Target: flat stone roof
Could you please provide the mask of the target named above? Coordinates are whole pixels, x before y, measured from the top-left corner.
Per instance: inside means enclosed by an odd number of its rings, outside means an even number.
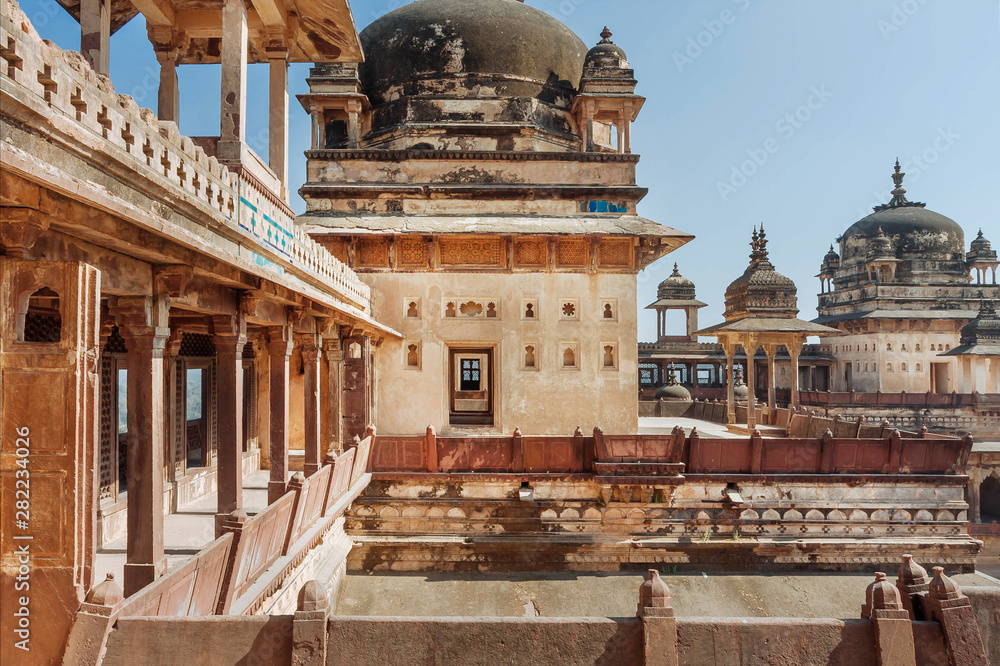
[[[430,573],[408,574],[351,574],[346,577],[335,611],[336,615],[427,617],[634,617],[643,573],[545,573]],[[680,617],[728,617],[859,618],[867,586],[874,580],[873,573],[780,575],[766,574],[673,573],[665,566],[660,575],[670,588],[675,612]],[[996,579],[977,573],[952,576],[962,586],[996,586]]]
[[[740,438],[745,439],[747,435],[742,435],[731,432],[727,429],[726,425],[713,422],[696,419],[677,417],[639,417],[639,434],[657,435],[670,434],[674,427],[681,426],[685,431],[685,435],[690,435],[693,428],[697,428],[699,435],[712,438]]]

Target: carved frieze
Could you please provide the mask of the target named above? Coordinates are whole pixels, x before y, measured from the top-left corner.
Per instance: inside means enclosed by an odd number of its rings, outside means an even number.
[[[442,239],[439,241],[441,265],[500,266],[502,258],[502,247],[500,238],[460,238],[458,239]]]
[[[589,262],[589,243],[583,239],[566,239],[557,241],[556,248],[556,262],[558,267],[586,267]]]
[[[530,239],[520,240],[515,240],[515,247],[514,252],[516,265],[522,267],[538,267],[545,266],[547,262],[548,248],[547,242],[542,239]]]
[[[428,262],[428,254],[427,245],[422,239],[402,238],[396,242],[397,254],[397,259],[399,267],[416,268],[423,268],[427,266]]]
[[[362,238],[357,241],[357,252],[356,257],[358,266],[362,267],[377,268],[388,267],[389,263],[388,246],[388,240],[379,238]]]
[[[633,248],[631,239],[606,239],[601,241],[599,251],[599,259],[601,267],[610,267],[631,268],[633,260]]]

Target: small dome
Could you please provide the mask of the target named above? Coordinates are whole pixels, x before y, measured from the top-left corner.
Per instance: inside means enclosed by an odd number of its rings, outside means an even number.
[[[901,610],[903,608],[899,591],[892,583],[887,580],[887,575],[883,572],[875,572],[875,581],[866,590],[866,598],[867,604],[870,610]]]
[[[925,208],[925,204],[908,201],[905,196],[906,190],[901,187],[904,175],[897,160],[893,177],[895,185],[890,202],[875,208],[872,214],[854,223],[843,235],[843,260],[857,259],[864,260],[868,257],[871,243],[882,235],[891,241],[894,257],[899,258],[916,255],[923,259],[951,260],[964,258],[964,233],[959,225],[951,219]]]
[[[379,18],[361,32],[360,39],[367,59],[359,68],[362,84],[372,103],[377,105],[404,95],[425,94],[452,97],[502,97],[506,96],[552,98],[555,94],[545,90],[558,89],[572,93],[579,85],[587,49],[583,41],[572,31],[551,15],[517,0],[417,0]]]
[[[629,66],[626,55],[623,49],[613,43],[610,38],[613,34],[606,25],[601,34],[602,38],[600,42],[589,50],[586,56],[584,68],[612,68],[627,69]]]
[[[867,256],[868,260],[889,259],[895,259],[892,249],[892,242],[884,233],[883,229],[879,227],[877,236],[868,244]]]
[[[839,263],[840,257],[834,249],[833,243],[831,244],[828,252],[824,258],[824,262],[828,263],[832,263],[836,262]]]
[[[684,401],[691,401],[691,393],[683,386],[677,382],[676,375],[677,371],[675,366],[671,363],[667,369],[666,383],[657,390],[655,395],[656,399]]]
[[[752,249],[749,266],[740,277],[730,284],[725,293],[725,317],[727,321],[749,316],[772,316],[795,317],[797,313],[797,290],[793,281],[775,270],[768,257],[766,234],[762,226],[759,233],[755,227],[751,244]]]
[[[977,317],[962,327],[960,334],[960,345],[989,344],[1000,344],[1000,319],[992,302],[988,300],[982,300]]]
[[[692,281],[684,277],[679,273],[678,264],[675,263],[672,274],[658,285],[658,299],[683,300],[691,300],[695,299],[695,286]]]
[[[929,594],[933,599],[942,600],[953,600],[961,598],[962,594],[958,585],[950,578],[944,575],[943,567],[936,566],[932,568],[934,576],[929,586]]]
[[[991,242],[985,238],[981,229],[980,229],[977,236],[970,244],[970,251],[967,256],[967,261],[984,260],[991,261],[995,261],[997,257],[997,252],[992,249]]]

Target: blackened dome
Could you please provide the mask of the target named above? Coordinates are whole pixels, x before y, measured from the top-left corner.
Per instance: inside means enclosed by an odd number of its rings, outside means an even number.
[[[362,84],[372,103],[377,105],[404,95],[429,94],[458,97],[532,96],[545,98],[545,90],[553,88],[572,93],[578,88],[588,48],[579,37],[555,18],[518,0],[418,0],[379,18],[361,32],[360,38],[367,59],[360,68]]]

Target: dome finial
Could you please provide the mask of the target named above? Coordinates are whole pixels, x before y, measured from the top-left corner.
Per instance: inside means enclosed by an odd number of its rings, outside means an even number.
[[[895,207],[909,203],[905,196],[906,190],[902,188],[902,184],[905,174],[902,170],[897,156],[894,168],[894,172],[892,177],[895,187],[892,192],[892,199],[889,206]]]
[[[610,38],[611,38],[613,34],[610,30],[608,26],[605,26],[600,35],[603,39],[598,43],[603,43],[607,44],[609,43],[613,43]]]
[[[751,243],[750,244],[752,251],[750,255],[751,264],[757,260],[759,253],[759,236],[756,225],[754,225]]]
[[[758,261],[768,261],[767,240],[763,223],[760,226],[757,257]]]
[[[676,263],[675,261],[673,272],[671,276],[680,276],[679,270],[677,261]]]

